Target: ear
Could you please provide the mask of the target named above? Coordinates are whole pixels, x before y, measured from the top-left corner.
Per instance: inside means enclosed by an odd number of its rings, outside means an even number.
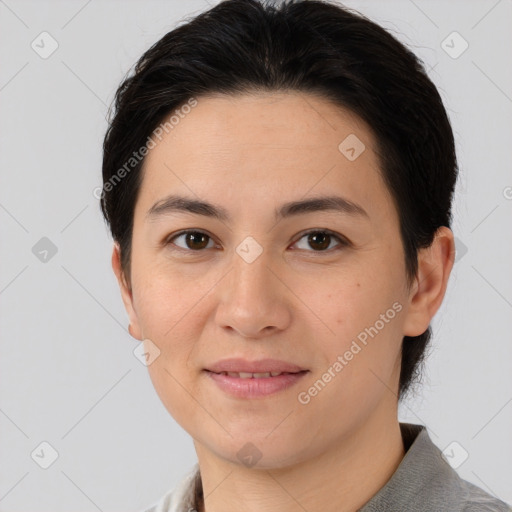
[[[140,328],[137,314],[134,308],[132,290],[127,281],[121,266],[121,255],[119,243],[115,241],[112,254],[112,267],[118,281],[121,293],[122,299],[130,320],[130,324],[129,331],[132,336],[140,341],[143,339]]]
[[[449,276],[453,267],[455,256],[455,248],[453,232],[447,226],[441,226],[437,231],[430,247],[418,250],[418,270],[415,282],[411,288],[407,313],[404,325],[404,336],[418,336],[426,331],[433,317],[442,303],[446,290]]]

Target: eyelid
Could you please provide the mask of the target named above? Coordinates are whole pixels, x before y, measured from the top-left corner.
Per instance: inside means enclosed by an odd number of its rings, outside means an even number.
[[[334,238],[339,242],[338,246],[324,251],[305,251],[315,254],[329,254],[339,248],[347,247],[353,244],[344,236],[326,228],[310,228],[298,234],[292,245],[295,244],[308,234],[321,232]],[[189,233],[197,233],[206,235],[211,240],[215,243],[215,237],[203,229],[197,228],[191,228],[179,231],[168,236],[163,240],[163,245],[166,246],[173,244],[172,240]],[[188,253],[196,253],[198,254],[205,251],[205,249],[197,250],[187,249],[177,246],[172,249]]]

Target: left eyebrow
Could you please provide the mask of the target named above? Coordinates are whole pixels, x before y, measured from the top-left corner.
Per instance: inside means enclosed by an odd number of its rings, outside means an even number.
[[[369,220],[369,215],[361,206],[340,196],[323,196],[319,197],[285,203],[275,210],[274,215],[276,221],[285,218],[297,215],[322,211],[334,211],[352,216],[357,216],[364,217]],[[146,220],[153,220],[159,217],[176,212],[185,212],[215,218],[224,222],[231,222],[231,217],[227,210],[219,205],[215,205],[209,202],[178,195],[170,195],[158,201],[150,208],[146,214]]]

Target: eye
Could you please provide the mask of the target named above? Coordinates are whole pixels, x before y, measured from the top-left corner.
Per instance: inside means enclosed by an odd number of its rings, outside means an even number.
[[[199,252],[204,249],[213,248],[213,239],[205,232],[197,230],[187,230],[177,234],[167,239],[165,245],[172,244],[182,250],[190,252]],[[293,244],[296,245],[303,239],[307,237],[306,244],[317,249],[309,252],[325,252],[331,249],[330,245],[333,240],[338,240],[338,248],[345,247],[351,245],[348,241],[339,235],[329,230],[323,229],[315,229],[302,234],[301,238]],[[184,245],[180,245],[174,242],[181,238]],[[302,251],[305,247],[299,247]]]
[[[310,247],[316,247],[317,250],[311,252],[325,252],[328,250],[331,243],[334,239],[340,243],[338,248],[348,246],[349,242],[340,236],[333,232],[329,230],[321,229],[314,229],[316,230],[311,230],[303,234],[302,236],[294,245],[300,242],[302,239],[307,237],[306,244],[309,244]],[[303,250],[303,247],[298,247]]]
[[[170,238],[166,241],[166,245],[169,244],[177,245],[178,248],[185,250],[199,251],[206,248],[210,248],[205,240],[209,240],[213,242],[209,235],[201,231],[189,230],[177,234]],[[183,237],[185,246],[184,247],[174,243],[173,241],[178,239]]]

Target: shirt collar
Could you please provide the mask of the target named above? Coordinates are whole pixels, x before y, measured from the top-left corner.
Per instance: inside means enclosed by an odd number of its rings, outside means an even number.
[[[406,452],[400,464],[386,484],[358,511],[361,512],[377,512],[385,510],[392,510],[396,512],[410,511],[413,503],[415,512],[423,512],[430,511],[429,504],[432,498],[432,492],[435,491],[437,500],[444,503],[444,510],[458,511],[460,507],[459,492],[453,492],[460,488],[460,478],[453,468],[445,461],[440,450],[431,440],[425,426],[406,423],[399,423]]]

